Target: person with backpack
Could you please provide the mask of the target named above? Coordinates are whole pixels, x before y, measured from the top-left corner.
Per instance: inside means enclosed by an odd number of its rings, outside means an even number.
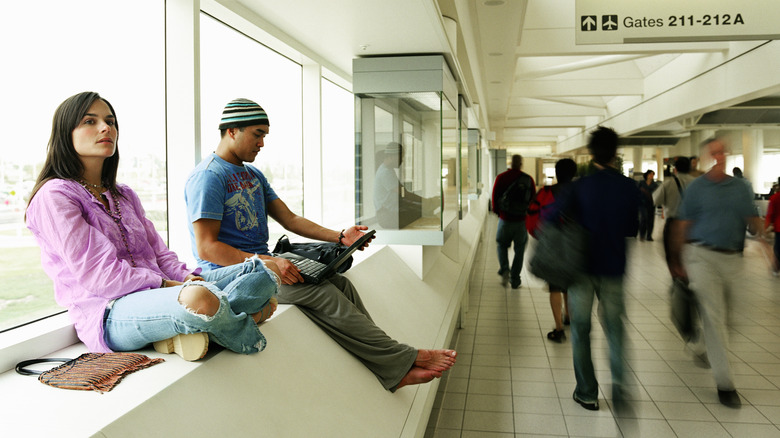
[[[569,187],[577,172],[577,166],[575,161],[567,158],[556,161],[555,168],[557,183],[551,186],[544,186],[538,192],[528,211],[525,223],[527,231],[535,238],[539,239],[539,231],[554,205],[556,197],[562,194]],[[567,290],[559,285],[549,283],[548,286],[550,298],[549,299],[555,324],[555,328],[546,335],[549,340],[559,343],[566,339],[564,325],[569,325],[569,315]],[[565,252],[568,248],[561,248]]]
[[[520,276],[523,264],[525,248],[528,240],[528,236],[525,224],[526,214],[536,191],[535,183],[532,177],[522,171],[522,157],[516,154],[511,156],[511,168],[498,175],[494,183],[492,198],[493,212],[499,216],[496,238],[498,259],[500,267],[498,273],[502,278],[502,285],[511,284],[512,289],[518,289],[521,284]],[[514,255],[511,268],[508,259],[508,250],[514,242]]]

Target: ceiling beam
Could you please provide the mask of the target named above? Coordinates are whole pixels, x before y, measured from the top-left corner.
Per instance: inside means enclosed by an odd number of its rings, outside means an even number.
[[[606,116],[606,110],[602,107],[593,107],[578,105],[561,103],[557,104],[523,105],[510,105],[507,112],[508,118],[510,120],[527,117],[549,117],[572,116]]]
[[[514,97],[515,96],[539,98],[552,97],[593,96],[642,96],[644,92],[644,81],[640,79],[601,79],[597,80],[589,79],[587,80],[522,80],[516,82]]]
[[[529,79],[577,71],[591,68],[604,66],[643,58],[650,55],[640,55],[607,55],[588,58],[568,63],[556,65],[523,73],[516,76],[517,79]]]
[[[602,99],[597,97],[597,98],[586,99],[583,97],[566,98],[566,97],[537,97],[534,99],[550,102],[576,106],[606,110],[606,105]]]
[[[568,128],[563,127],[549,128],[532,128],[507,128],[503,129],[505,138],[528,137],[553,138],[557,139],[558,136],[564,136],[569,134]]]
[[[510,118],[507,119],[507,124],[505,128],[560,128],[572,127],[577,128],[583,128],[586,126],[587,122],[584,117],[540,117],[518,118]]]

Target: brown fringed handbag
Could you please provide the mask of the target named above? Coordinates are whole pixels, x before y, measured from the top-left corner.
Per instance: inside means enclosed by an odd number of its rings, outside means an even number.
[[[142,354],[132,353],[85,353],[74,359],[36,359],[20,362],[16,367],[17,372],[24,375],[39,375],[38,380],[45,384],[58,388],[78,390],[93,390],[101,393],[111,391],[125,375],[164,362],[164,358],[152,359]],[[63,364],[47,371],[36,371],[26,368],[32,365],[45,362],[64,362]]]

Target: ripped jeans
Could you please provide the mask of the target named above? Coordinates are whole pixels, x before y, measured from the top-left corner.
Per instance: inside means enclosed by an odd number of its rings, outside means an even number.
[[[169,338],[179,334],[207,332],[211,341],[238,353],[248,354],[264,350],[267,342],[251,315],[260,311],[277,292],[278,287],[274,276],[256,256],[242,263],[201,273],[205,281],[194,281],[172,287],[134,292],[115,300],[106,313],[104,324],[104,336],[109,347],[114,351],[135,351],[151,343]],[[200,285],[210,290],[220,301],[219,309],[214,316],[197,314],[187,309],[178,300],[181,290],[190,285]]]

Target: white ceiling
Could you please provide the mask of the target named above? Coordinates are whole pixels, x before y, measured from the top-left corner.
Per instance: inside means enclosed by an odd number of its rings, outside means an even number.
[[[492,147],[522,150],[555,151],[560,142],[599,124],[617,110],[631,108],[668,85],[652,74],[671,65],[702,64],[729,50],[729,42],[598,45],[575,45],[575,0],[215,0],[234,10],[246,8],[293,46],[310,50],[305,53],[346,79],[351,77],[352,59],[363,56],[445,53],[461,86],[461,91],[474,104],[472,108]],[[661,131],[666,135],[686,135],[684,122],[682,118],[650,126],[637,125],[631,134],[647,131]],[[457,36],[450,42],[443,17],[451,17],[457,25]],[[680,83],[690,79],[681,73],[667,80]],[[713,109],[711,105],[700,113]]]

